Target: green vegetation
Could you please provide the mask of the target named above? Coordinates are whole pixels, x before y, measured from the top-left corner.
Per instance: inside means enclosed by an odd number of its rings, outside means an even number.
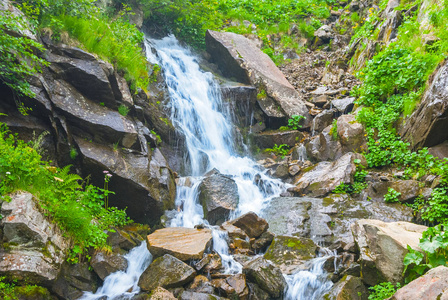
[[[129,114],[130,109],[126,106],[123,104],[121,104],[118,108],[118,113],[119,111],[120,115],[125,116],[127,116],[128,112]]]
[[[329,133],[332,138],[332,139],[336,141],[338,139],[337,124],[337,119],[334,119],[332,122],[332,126],[329,132]]]
[[[269,153],[271,153],[275,155],[280,156],[283,158],[287,155],[288,155],[290,148],[288,145],[284,144],[279,145],[275,144],[273,148],[266,148],[264,151],[264,152]]]
[[[297,42],[286,34],[290,29],[291,24],[296,24],[300,35],[306,37],[312,37],[315,30],[322,26],[321,19],[327,18],[330,14],[330,5],[334,1],[314,0],[223,0],[218,1],[210,0],[152,0],[150,1],[141,1],[148,19],[148,23],[152,22],[162,26],[164,31],[174,33],[177,37],[198,48],[203,48],[205,44],[204,36],[207,29],[228,31],[243,34],[255,34],[263,41],[263,51],[267,54],[278,64],[284,61],[282,49],[290,49],[300,52],[300,48]]]
[[[396,191],[396,190],[392,188],[388,188],[388,192],[384,195],[384,200],[387,202],[391,203],[395,202],[399,202],[399,198],[401,195],[401,193]]]
[[[355,174],[354,175],[354,180],[353,184],[348,184],[342,183],[337,186],[332,192],[338,194],[348,194],[352,195],[354,194],[358,194],[367,187],[367,183],[365,181],[365,177],[366,177],[368,173],[364,168],[364,166],[360,165],[361,160],[355,160],[355,162],[357,169]]]
[[[0,81],[8,86],[14,91],[21,95],[33,97],[34,93],[30,89],[30,85],[25,78],[41,71],[41,67],[49,64],[44,60],[35,54],[43,50],[43,45],[25,37],[18,37],[7,34],[4,32],[19,32],[22,30],[29,30],[33,33],[33,28],[22,18],[15,16],[10,11],[3,11],[0,15],[0,41]],[[22,113],[26,114],[26,109],[18,103]]]
[[[87,248],[92,247],[96,249],[107,247],[106,243],[107,235],[104,231],[111,226],[123,226],[130,222],[124,211],[108,206],[105,202],[109,194],[113,193],[106,188],[102,189],[82,181],[80,176],[69,173],[70,166],[62,168],[51,167],[48,163],[41,160],[41,156],[32,148],[12,135],[4,124],[0,123],[0,200],[10,201],[9,194],[21,190],[30,192],[38,199],[38,203],[44,214],[58,224],[75,242],[70,258],[71,262],[77,262],[79,257],[86,252]]]
[[[370,294],[368,298],[370,300],[381,300],[386,299],[390,297],[402,286],[398,282],[396,286],[389,282],[384,282],[369,288],[372,292]]]
[[[408,252],[405,257],[404,260],[405,269],[403,273],[404,275],[408,270],[408,275],[406,278],[406,283],[407,283],[424,274],[428,270],[441,265],[446,266],[448,263],[448,232],[446,227],[447,225],[440,224],[425,231],[420,240],[419,246],[424,252],[424,253],[414,250],[408,245]]]
[[[307,119],[303,116],[299,115],[293,115],[292,114],[291,119],[288,120],[288,126],[290,129],[297,130],[300,128],[302,128],[302,125],[300,125],[301,120],[304,119],[302,120]]]
[[[0,299],[9,300],[13,300],[22,299],[24,296],[30,298],[46,298],[44,299],[50,298],[50,292],[45,288],[40,286],[34,285],[29,285],[17,286],[15,282],[10,283],[6,282],[7,277],[3,276],[0,279]]]

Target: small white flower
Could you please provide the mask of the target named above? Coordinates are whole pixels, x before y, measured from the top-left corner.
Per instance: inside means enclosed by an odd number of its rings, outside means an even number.
[[[12,174],[10,172],[6,172],[7,176],[8,175]]]

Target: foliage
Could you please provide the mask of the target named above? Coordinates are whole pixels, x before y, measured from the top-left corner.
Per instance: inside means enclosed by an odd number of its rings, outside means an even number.
[[[125,116],[127,116],[128,112],[129,114],[130,109],[126,106],[122,104],[118,107],[118,113],[119,111],[120,115]]]
[[[332,122],[332,126],[329,132],[329,133],[333,140],[337,140],[338,136],[337,127],[337,119],[334,119]]]
[[[22,190],[32,193],[38,200],[38,204],[46,215],[57,223],[73,240],[82,253],[89,247],[99,248],[105,246],[107,236],[104,231],[111,226],[121,226],[126,224],[130,221],[126,216],[125,212],[114,208],[104,208],[104,200],[111,191],[93,186],[87,183],[81,184],[81,177],[75,174],[69,174],[70,166],[62,168],[51,167],[47,162],[41,161],[41,157],[37,152],[8,132],[7,127],[0,122],[0,198],[7,201],[11,198],[8,195],[15,191]]]
[[[20,95],[31,97],[35,96],[26,80],[27,77],[41,71],[41,67],[49,64],[43,59],[36,54],[43,51],[43,46],[35,41],[23,36],[13,36],[5,32],[17,32],[30,31],[33,29],[26,22],[24,18],[14,15],[8,11],[3,11],[0,15],[0,81],[5,84]]]
[[[420,240],[419,246],[423,251],[423,253],[413,249],[408,245],[407,249],[409,250],[404,259],[405,268],[403,274],[405,274],[407,270],[409,273],[406,278],[406,282],[409,282],[422,275],[429,269],[434,268],[441,265],[446,266],[448,263],[448,232],[445,224],[440,224],[435,227],[429,228],[422,234],[422,238]]]
[[[338,194],[358,194],[367,187],[367,185],[365,181],[365,177],[366,177],[368,173],[364,168],[364,166],[360,165],[360,161],[356,160],[355,163],[357,165],[357,169],[355,174],[354,175],[354,180],[353,184],[348,184],[342,183],[337,186],[332,192]]]
[[[302,128],[302,124],[301,126],[300,123],[302,119],[306,119],[306,117],[299,115],[292,115],[290,119],[288,121],[288,127],[294,130],[299,130],[297,129]]]
[[[288,145],[284,144],[279,145],[275,144],[273,148],[267,148],[263,151],[269,153],[270,153],[281,156],[282,158],[288,155],[290,148]]]
[[[389,282],[384,282],[368,288],[372,291],[367,299],[372,300],[381,300],[386,299],[390,297],[402,286],[398,282],[396,286]]]
[[[5,276],[1,276],[3,277],[0,277],[0,293],[1,299],[9,300],[18,299],[16,295],[15,294],[15,285],[10,283],[5,282],[6,277]]]
[[[296,24],[302,36],[312,37],[315,29],[323,25],[319,20],[329,17],[329,1],[315,0],[222,0],[218,1],[210,0],[152,0],[142,2],[149,23],[159,24],[165,32],[171,32],[181,39],[197,48],[203,48],[205,44],[204,36],[207,29],[228,31],[243,34],[256,34],[263,42],[263,51],[271,57],[277,63],[284,62],[283,53],[277,49],[276,44],[282,49],[288,48],[294,50],[298,50],[298,44],[284,35],[290,28],[290,24]],[[280,36],[279,40],[273,39],[274,35]]]
[[[388,191],[384,196],[385,203],[386,202],[391,203],[395,202],[399,202],[399,198],[401,195],[401,193],[396,191],[395,189],[389,187],[388,190]]]

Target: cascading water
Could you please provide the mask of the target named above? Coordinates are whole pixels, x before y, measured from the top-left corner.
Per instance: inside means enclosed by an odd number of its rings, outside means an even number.
[[[160,40],[146,40],[147,55],[150,62],[159,64],[163,70],[170,97],[169,106],[173,125],[184,134],[188,155],[184,158],[185,169],[189,170],[190,176],[181,178],[178,183],[176,205],[181,209],[171,221],[170,226],[192,227],[202,224],[209,225],[203,218],[203,208],[198,202],[199,186],[205,173],[214,168],[223,174],[230,175],[238,186],[239,200],[238,208],[231,217],[233,218],[250,211],[261,215],[271,199],[280,195],[286,186],[279,180],[268,177],[266,171],[249,158],[240,156],[233,146],[236,139],[233,135],[229,114],[222,102],[220,89],[212,74],[202,71],[192,53],[180,45],[173,35]],[[306,277],[301,274],[287,276],[288,290],[286,297],[290,299],[317,299],[307,295],[317,295],[331,287],[331,283],[320,278],[325,274],[318,258]],[[220,255],[227,273],[240,273],[243,267],[229,254],[227,233],[212,227],[214,250]],[[114,290],[114,280],[124,274],[117,272],[106,278],[104,286],[94,294],[86,293],[83,299],[91,300],[104,296],[113,300],[120,292]],[[140,262],[139,273],[132,285],[132,293],[138,289],[137,284],[139,277],[148,264]],[[128,260],[131,260],[131,255],[135,249],[128,254]],[[301,293],[302,288],[311,291]],[[121,292],[124,298],[128,296]],[[141,258],[132,256],[136,260]],[[155,49],[155,53],[150,49]]]
[[[141,275],[151,262],[153,257],[147,249],[146,242],[143,242],[140,246],[136,247],[129,252],[125,257],[128,263],[128,266],[125,272],[121,271],[118,271],[105,278],[103,286],[98,289],[95,293],[86,292],[79,300],[90,300],[105,299],[106,296],[109,299],[130,299],[135,295],[139,293],[140,289],[138,286],[138,281]]]

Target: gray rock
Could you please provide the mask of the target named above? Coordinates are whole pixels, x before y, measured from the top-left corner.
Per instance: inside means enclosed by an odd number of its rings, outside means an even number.
[[[269,298],[269,294],[262,289],[256,284],[252,283],[248,283],[247,285],[249,289],[249,299],[254,300],[268,300]]]
[[[138,153],[116,150],[109,146],[99,144],[75,137],[75,140],[80,150],[82,157],[82,166],[86,173],[85,176],[91,174],[92,182],[100,186],[104,183],[104,170],[109,170],[112,175],[110,183],[111,190],[115,191],[115,195],[110,195],[110,205],[116,206],[120,208],[127,208],[127,214],[134,220],[141,223],[153,224],[158,223],[165,210],[174,209],[174,204],[176,189],[174,174],[168,165],[164,157],[158,149],[153,150],[151,157]]]
[[[285,274],[292,274],[304,267],[306,261],[315,257],[318,248],[314,242],[311,239],[288,236],[276,236],[267,250],[263,257],[276,265]]]
[[[386,223],[378,220],[364,220],[357,221],[351,225],[353,235],[360,253],[359,261],[362,271],[361,278],[367,284],[372,286],[385,281],[389,281],[394,284],[399,282],[403,284],[404,278],[403,272],[404,268],[403,261],[404,257],[408,252],[407,247],[408,245],[415,250],[421,251],[418,245],[423,232],[428,227],[405,222]]]
[[[444,129],[448,128],[448,119],[445,117],[448,110],[448,63],[445,63],[437,72],[431,84],[426,90],[419,105],[412,115],[406,120],[404,125],[399,131],[400,135],[409,142],[414,149],[425,147],[431,147],[448,140],[448,131]]]
[[[312,132],[317,132],[317,133],[322,131],[327,127],[332,124],[334,114],[334,110],[323,110],[323,111],[314,117],[311,128]]]
[[[188,291],[184,291],[181,295],[179,299],[182,300],[209,300],[213,299],[220,300],[224,300],[229,299],[210,294],[204,293],[200,293]]]
[[[398,290],[390,299],[393,300],[421,299],[425,299],[430,300],[440,299],[444,300],[448,299],[448,292],[446,288],[448,285],[448,268],[444,266],[439,266],[435,268],[430,270],[424,275],[414,280]]]
[[[148,268],[144,271],[139,280],[138,286],[139,285],[143,291],[151,291],[159,286],[166,288],[170,288],[179,287],[193,280],[196,274],[195,270],[193,268],[174,257],[166,253],[165,255],[154,260]]]
[[[25,192],[19,192],[11,195],[11,202],[3,202],[1,209],[2,219],[3,246],[7,245],[9,249],[2,253],[2,258],[0,261],[0,274],[8,275],[12,279],[16,279],[20,281],[26,280],[27,283],[32,284],[48,285],[54,282],[60,271],[62,263],[66,260],[66,254],[71,247],[72,242],[64,236],[63,232],[53,223],[48,220],[41,212],[36,203],[37,200],[29,193]]]
[[[391,183],[391,188],[394,188],[393,189],[401,194],[398,199],[399,201],[403,202],[410,201],[414,199],[419,196],[420,192],[419,182],[414,180],[399,180]]]
[[[342,149],[343,153],[348,152],[357,152],[361,153],[367,151],[367,142],[363,125],[356,121],[356,117],[353,115],[343,115],[338,118],[337,123],[337,127],[338,139],[342,145]]]
[[[126,259],[122,255],[116,254],[108,254],[101,252],[96,252],[92,257],[90,261],[90,265],[99,277],[103,280],[109,275],[117,271],[125,271],[128,265]]]
[[[342,148],[341,144],[339,140],[335,140],[330,133],[332,126],[330,125],[323,130],[318,136],[312,137],[310,141],[306,145],[306,151],[307,155],[310,160],[315,162],[328,161],[332,161],[337,159],[342,156]]]
[[[55,282],[52,286],[52,292],[61,298],[71,300],[79,299],[83,294],[86,291],[94,292],[97,287],[98,278],[93,272],[89,270],[89,265],[86,261],[85,263],[81,263],[75,264],[64,263],[60,274]]]
[[[332,105],[342,114],[347,114],[351,112],[354,106],[354,101],[357,99],[354,97],[348,97],[340,99],[335,99],[331,101]]]
[[[263,258],[260,257],[253,260],[246,264],[243,268],[243,272],[249,282],[255,283],[262,289],[268,293],[271,297],[276,298],[282,296],[287,285],[286,281],[283,276],[280,269],[276,267]]]
[[[356,166],[353,160],[358,159],[365,162],[364,156],[356,153],[348,153],[332,163],[328,162],[323,162],[319,163],[307,170],[303,170],[295,181],[295,187],[290,190],[299,194],[310,194],[314,196],[324,196],[336,188],[339,184],[343,183],[346,184],[353,183],[353,176],[356,171]]]
[[[318,46],[327,43],[332,39],[334,34],[333,31],[329,25],[324,25],[318,29],[314,32],[314,37],[315,35],[316,40],[314,43],[315,46]]]
[[[297,92],[271,60],[271,59],[258,48],[248,39],[241,35],[228,32],[217,32],[208,30],[206,36],[207,51],[212,55],[212,60],[218,64],[224,74],[230,77],[234,77],[240,82],[257,86],[261,86],[265,89],[267,97],[258,99],[259,104],[267,116],[276,118],[289,117],[293,115],[301,115],[306,117],[306,124],[309,126],[310,119],[307,108]]]
[[[446,141],[442,143],[432,147],[428,149],[430,154],[441,159],[448,157],[448,141]]]
[[[206,177],[201,183],[199,187],[200,194],[199,195],[199,200],[202,205],[204,213],[204,217],[208,220],[211,225],[219,224],[223,223],[236,208],[237,208],[239,201],[238,187],[234,180],[227,176],[220,174],[213,174],[213,175]]]

